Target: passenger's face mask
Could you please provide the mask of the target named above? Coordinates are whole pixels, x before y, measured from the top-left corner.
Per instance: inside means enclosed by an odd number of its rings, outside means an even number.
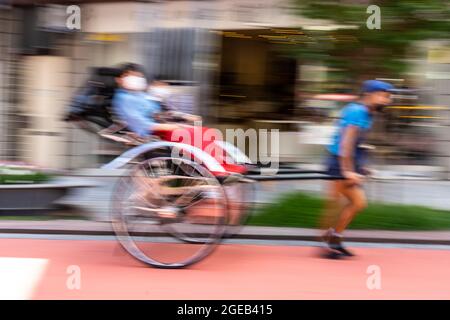
[[[143,91],[145,90],[147,86],[147,82],[145,78],[143,77],[130,75],[125,77],[124,77],[122,81],[122,85],[125,89],[135,91]]]

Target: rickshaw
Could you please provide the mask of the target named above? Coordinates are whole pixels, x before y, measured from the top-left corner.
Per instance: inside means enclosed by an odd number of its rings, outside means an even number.
[[[233,145],[217,138],[217,131],[205,127],[185,125],[181,131],[191,142],[185,143],[176,132],[154,132],[150,138],[139,137],[127,129],[127,124],[115,119],[110,109],[110,101],[104,97],[111,98],[113,79],[115,70],[111,68],[97,68],[92,72],[93,76],[81,93],[81,97],[94,97],[71,105],[71,110],[65,120],[75,122],[80,127],[99,135],[103,139],[107,139],[126,147],[126,151],[115,159],[103,166],[104,169],[120,171],[121,175],[115,185],[110,202],[111,223],[114,231],[122,247],[135,258],[148,265],[160,268],[182,268],[200,261],[210,254],[221,240],[236,233],[245,220],[252,207],[254,192],[254,180],[244,177],[252,165],[249,158]],[[100,126],[100,130],[92,128],[91,123]],[[101,96],[101,104],[96,99]],[[89,105],[90,99],[96,102]],[[108,85],[97,85],[109,82]]]
[[[174,139],[174,132],[155,132],[152,141],[137,144],[112,161],[103,166],[104,169],[124,169],[122,175],[117,182],[112,194],[110,211],[113,229],[123,247],[134,257],[151,266],[163,268],[179,268],[191,265],[203,259],[211,253],[222,238],[232,236],[245,221],[253,203],[255,181],[244,177],[252,163],[239,149],[227,142],[203,139],[201,146],[179,142]],[[194,136],[198,133],[204,135],[207,129],[202,127],[186,127],[185,131]],[[101,132],[101,136],[117,140],[124,139],[122,143],[130,144],[127,138],[117,136],[119,131],[114,134]],[[215,143],[214,149],[216,153],[212,155],[204,150]],[[129,136],[129,132],[123,131],[122,135]],[[183,243],[177,246],[176,242]]]

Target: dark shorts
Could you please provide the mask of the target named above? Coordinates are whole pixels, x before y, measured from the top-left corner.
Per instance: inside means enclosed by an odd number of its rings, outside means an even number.
[[[342,174],[341,165],[339,159],[339,157],[330,153],[327,158],[326,165],[326,174],[331,176],[338,177],[344,179],[344,178]],[[365,164],[365,157],[362,153],[358,153],[355,155],[354,162],[356,172],[363,175],[365,174],[364,170]]]

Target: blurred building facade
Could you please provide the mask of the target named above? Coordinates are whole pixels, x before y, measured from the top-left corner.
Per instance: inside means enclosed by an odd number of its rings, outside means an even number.
[[[17,133],[17,127],[21,126],[20,120],[17,114],[16,86],[17,86],[19,70],[18,55],[13,48],[17,47],[20,37],[19,30],[17,27],[21,22],[14,12],[9,6],[0,6],[0,137],[0,154],[1,158],[10,157],[17,157],[17,149],[14,143]]]
[[[192,94],[197,111],[212,125],[228,126],[226,120],[233,122],[244,114],[249,118],[265,104],[256,98],[249,102],[240,100],[266,92],[269,86],[283,86],[283,80],[268,84],[268,77],[278,72],[265,68],[270,65],[288,69],[291,105],[293,100],[296,69],[296,63],[291,60],[274,61],[277,57],[270,52],[271,48],[269,38],[258,37],[261,29],[271,33],[270,28],[300,26],[306,22],[291,12],[287,1],[281,0],[260,2],[227,0],[206,2],[200,1],[164,1],[157,3],[102,1],[74,1],[69,4],[78,4],[81,9],[81,29],[70,31],[66,26],[68,1],[48,1],[48,5],[34,6],[32,1],[19,1],[17,6],[7,8],[3,11],[14,19],[17,25],[14,29],[19,40],[16,44],[4,42],[4,48],[16,54],[11,61],[20,67],[13,75],[21,79],[7,90],[16,99],[10,115],[4,119],[3,130],[16,133],[5,141],[2,157],[31,162],[50,167],[71,168],[97,165],[102,152],[106,152],[99,140],[65,123],[60,121],[71,95],[85,82],[90,66],[110,66],[126,61],[133,61],[144,65],[150,75],[164,75],[166,79],[195,88]],[[232,89],[239,88],[240,92],[218,91],[216,85],[222,83]],[[214,104],[219,96],[224,98],[223,107]],[[249,44],[248,38],[253,36],[256,40]],[[22,119],[23,125],[16,122],[15,117]],[[261,118],[266,113],[260,111]]]
[[[0,9],[1,45],[0,65],[1,133],[0,155],[2,159],[20,160],[57,168],[96,167],[104,158],[118,152],[98,139],[62,121],[70,97],[86,80],[90,66],[111,66],[128,60],[143,64],[150,75],[160,75],[184,88],[196,109],[206,120],[209,125],[222,129],[233,128],[281,129],[280,160],[292,162],[318,162],[324,146],[330,125],[314,124],[299,134],[299,129],[308,121],[298,114],[298,84],[305,82],[305,75],[312,75],[308,80],[326,81],[326,67],[308,68],[303,62],[279,53],[276,48],[281,44],[291,45],[283,38],[301,28],[310,28],[327,22],[302,18],[292,8],[289,0],[271,0],[257,1],[247,0],[127,2],[113,1],[41,1],[42,6],[32,6],[33,2],[24,0]],[[420,69],[433,97],[433,104],[448,107],[450,103],[448,94],[450,87],[450,63],[443,54],[440,59],[430,58]],[[439,147],[433,163],[443,167],[446,176],[450,178],[450,131],[448,109],[444,108],[440,112],[439,130],[432,137]],[[81,7],[81,30],[67,30],[67,7],[74,4]],[[447,44],[431,44],[427,51],[444,48]],[[311,143],[301,144],[311,129]]]

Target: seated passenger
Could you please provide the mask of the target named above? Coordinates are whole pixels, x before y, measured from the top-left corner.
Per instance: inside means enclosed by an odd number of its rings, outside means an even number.
[[[149,98],[159,103],[161,107],[162,113],[159,118],[163,120],[175,120],[194,123],[203,119],[199,116],[188,113],[184,110],[180,110],[179,106],[175,106],[173,99],[178,97],[172,93],[170,83],[163,81],[161,76],[155,76],[149,85],[148,90]]]
[[[172,131],[181,127],[175,124],[157,123],[154,118],[161,110],[160,104],[150,99],[145,91],[147,90],[147,81],[142,67],[136,64],[130,63],[123,65],[119,74],[116,80],[119,88],[115,92],[112,103],[113,109],[118,118],[125,122],[130,130],[142,137],[147,137],[155,131]]]

